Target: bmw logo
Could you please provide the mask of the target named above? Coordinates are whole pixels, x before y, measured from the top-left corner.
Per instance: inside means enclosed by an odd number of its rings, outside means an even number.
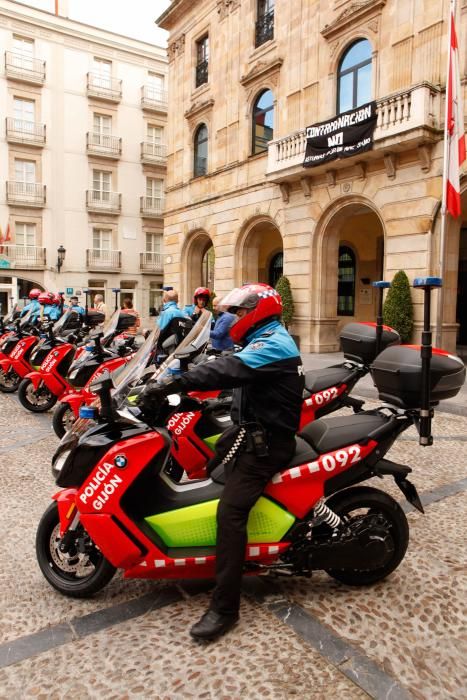
[[[123,455],[117,455],[114,460],[114,463],[117,468],[125,468],[127,464],[127,458]]]

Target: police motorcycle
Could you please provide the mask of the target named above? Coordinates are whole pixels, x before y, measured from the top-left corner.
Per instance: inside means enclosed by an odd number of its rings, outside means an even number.
[[[22,379],[31,368],[29,362],[29,358],[34,348],[37,344],[39,340],[40,332],[39,328],[33,320],[33,314],[29,310],[23,317],[15,320],[10,326],[11,332],[7,333],[0,341],[0,391],[4,393],[11,393],[16,391]]]
[[[102,331],[92,333],[81,353],[74,358],[68,370],[66,380],[69,386],[61,394],[53,415],[52,424],[55,434],[61,438],[74,422],[79,414],[79,408],[83,404],[92,402],[95,397],[90,388],[91,383],[101,374],[106,371],[110,373],[129,362],[133,358],[139,342],[135,336],[128,335],[124,332],[134,324],[134,317],[117,309],[106,323]],[[99,321],[104,320],[101,313]]]
[[[405,555],[409,538],[408,522],[400,505],[384,491],[361,484],[374,476],[393,478],[408,501],[422,513],[423,508],[414,485],[408,479],[412,467],[386,460],[385,454],[404,431],[415,424],[423,446],[432,445],[431,426],[435,407],[441,400],[455,396],[465,381],[465,366],[458,357],[432,347],[430,325],[430,290],[442,282],[436,278],[416,279],[414,286],[425,291],[425,318],[421,346],[391,346],[382,351],[371,365],[371,373],[383,404],[377,409],[314,421],[297,435],[295,455],[288,465],[273,477],[250,513],[244,573],[310,577],[314,570],[324,570],[333,578],[348,585],[367,585],[382,580],[399,566]],[[204,480],[185,484],[175,483],[165,471],[171,448],[171,438],[165,426],[173,407],[163,399],[158,416],[142,408],[142,415],[136,415],[123,404],[130,387],[124,384],[112,394],[112,380],[102,378],[93,388],[100,401],[98,424],[86,431],[78,422],[62,441],[54,457],[52,469],[59,490],[37,527],[36,552],[39,565],[48,583],[64,595],[87,598],[106,586],[119,567],[127,578],[211,578],[215,573],[216,509],[226,480],[222,463]],[[173,358],[186,361],[199,352],[193,335]]]

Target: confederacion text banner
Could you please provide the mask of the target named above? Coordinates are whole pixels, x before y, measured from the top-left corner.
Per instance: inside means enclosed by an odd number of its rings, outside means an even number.
[[[353,156],[371,149],[373,145],[373,137],[377,119],[376,108],[376,102],[372,101],[357,108],[340,114],[332,119],[311,126],[306,128],[307,142],[303,167],[313,167],[337,159]]]

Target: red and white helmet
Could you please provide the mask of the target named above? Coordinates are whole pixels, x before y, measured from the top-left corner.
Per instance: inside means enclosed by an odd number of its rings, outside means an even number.
[[[45,291],[47,292],[41,292],[39,296],[38,295],[38,300],[40,304],[47,305],[53,304],[54,302],[55,295],[51,292]]]
[[[236,343],[240,343],[253,328],[267,319],[271,319],[279,318],[282,313],[282,301],[279,293],[269,285],[258,283],[244,285],[240,288],[235,288],[224,297],[219,303],[220,307],[234,313],[240,308],[246,309],[249,312],[243,317],[234,322],[229,331],[232,340]]]
[[[30,300],[38,299],[41,293],[41,290],[37,288],[32,288],[34,289],[31,289],[28,296]]]
[[[53,296],[53,300],[51,303],[56,306],[58,306],[62,303],[62,299],[60,295],[58,294],[54,294]]]
[[[197,298],[200,297],[204,297],[206,298],[206,302],[209,302],[211,295],[209,288],[202,287],[198,287],[194,292],[194,297],[193,295],[194,302],[196,305]]]

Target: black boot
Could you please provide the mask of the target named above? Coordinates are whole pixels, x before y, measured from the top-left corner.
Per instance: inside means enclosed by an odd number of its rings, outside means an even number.
[[[209,609],[193,627],[191,628],[190,633],[193,638],[197,640],[212,640],[230,630],[235,625],[239,618],[239,614],[231,615],[222,615],[213,610]]]

